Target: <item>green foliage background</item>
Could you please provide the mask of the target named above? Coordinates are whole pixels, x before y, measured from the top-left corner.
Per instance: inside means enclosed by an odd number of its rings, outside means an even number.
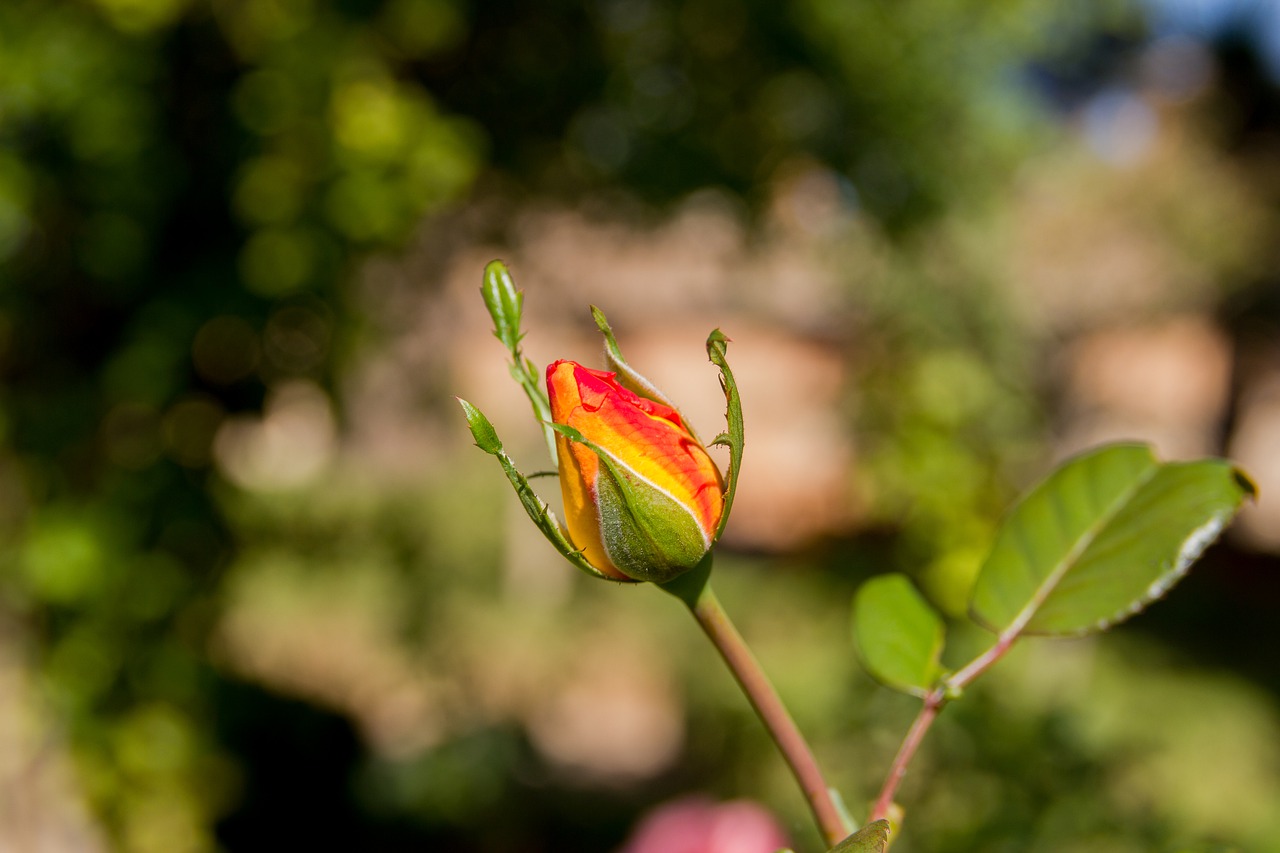
[[[74,755],[75,783],[110,848],[130,851],[243,850],[333,842],[351,849],[594,850],[614,848],[644,808],[688,789],[760,798],[781,812],[801,846],[814,843],[801,805],[745,705],[662,597],[578,582],[563,603],[539,608],[506,596],[492,514],[511,497],[480,453],[447,457],[422,484],[385,486],[344,471],[303,492],[262,495],[232,486],[214,463],[214,439],[231,417],[259,412],[272,392],[300,379],[327,390],[341,411],[346,367],[379,333],[354,293],[359,266],[477,199],[500,198],[481,231],[501,238],[521,202],[627,196],[655,216],[693,191],[716,186],[759,222],[774,174],[797,161],[824,164],[862,214],[879,260],[875,274],[850,269],[847,295],[865,342],[854,366],[861,409],[847,424],[869,448],[856,477],[872,499],[866,527],[790,553],[723,557],[718,582],[835,779],[854,803],[871,795],[911,712],[857,673],[847,638],[847,602],[862,579],[891,568],[915,573],[933,599],[953,613],[1003,507],[1045,462],[1055,398],[1042,370],[1051,339],[1020,325],[992,282],[1009,184],[1031,156],[1060,144],[1063,123],[1033,77],[1099,86],[1148,36],[1141,9],[1119,2],[728,3],[723,0],[524,4],[503,0],[9,0],[0,10],[0,620],[35,680],[36,706]],[[1274,619],[1274,558],[1223,550],[1138,628],[1095,647],[1029,648],[948,715],[910,785],[908,850],[1280,850]],[[475,698],[520,675],[571,670],[582,636],[613,636],[629,656],[658,656],[681,692],[688,738],[676,768],[657,777],[607,786],[552,768],[513,719],[473,711]],[[242,680],[211,654],[216,626],[240,607],[322,637],[331,601],[359,602],[377,642],[436,679],[442,734],[421,748],[379,753],[325,702]],[[1252,175],[1253,196],[1180,194],[1159,210],[1177,247],[1209,270],[1208,301],[1244,345],[1276,333],[1277,301],[1262,228],[1280,195],[1256,140],[1277,122],[1275,88],[1230,44],[1207,124],[1224,184]],[[453,406],[441,389],[423,411]]]

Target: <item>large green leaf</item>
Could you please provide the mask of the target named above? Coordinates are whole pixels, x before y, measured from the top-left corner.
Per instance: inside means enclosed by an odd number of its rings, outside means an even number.
[[[970,607],[975,618],[1001,634],[1075,635],[1104,629],[1136,613],[1166,592],[1225,527],[1246,498],[1254,497],[1256,489],[1243,473],[1225,460],[1211,459],[1181,463],[1160,463],[1147,445],[1125,444],[1105,447],[1068,461],[1020,501],[1005,521],[976,583]]]
[[[887,847],[890,828],[888,821],[882,819],[873,822],[865,826],[856,833],[837,844],[829,853],[884,853]]]
[[[907,577],[900,574],[888,574],[869,579],[858,591],[854,600],[852,627],[855,643],[863,663],[872,676],[887,686],[922,697],[933,687],[940,673],[939,657],[944,643],[943,623],[936,611],[924,600]]]

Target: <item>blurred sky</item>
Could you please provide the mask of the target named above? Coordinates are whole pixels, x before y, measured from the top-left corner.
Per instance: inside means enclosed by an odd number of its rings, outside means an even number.
[[[1280,83],[1280,3],[1275,0],[1144,0],[1149,12],[1154,32],[1157,36],[1179,34],[1210,40],[1233,36],[1245,38],[1257,49],[1272,80]]]

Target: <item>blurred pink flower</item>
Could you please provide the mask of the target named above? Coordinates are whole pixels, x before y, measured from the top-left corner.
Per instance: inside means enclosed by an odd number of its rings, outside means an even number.
[[[691,797],[660,805],[643,818],[619,853],[773,853],[791,844],[778,822],[764,807],[746,800],[718,803],[704,797]]]

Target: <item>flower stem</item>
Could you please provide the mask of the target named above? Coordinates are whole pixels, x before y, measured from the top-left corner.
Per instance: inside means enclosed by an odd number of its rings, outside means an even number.
[[[829,845],[834,845],[855,831],[836,803],[811,750],[772,684],[707,583],[702,587],[689,609],[724,660],[781,752],[800,786],[822,833]]]

